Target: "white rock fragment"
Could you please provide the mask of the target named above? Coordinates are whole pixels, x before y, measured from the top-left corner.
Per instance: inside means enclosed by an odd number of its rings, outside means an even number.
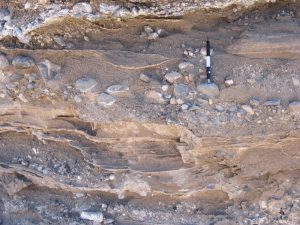
[[[232,79],[228,77],[228,78],[225,79],[225,85],[226,87],[230,87],[230,86],[234,85],[234,83],[233,79]]]
[[[182,104],[181,107],[181,109],[185,111],[186,110],[188,110],[190,106],[187,104]]]
[[[141,73],[139,79],[140,77],[140,80],[146,83],[148,83],[152,80],[151,79],[147,74],[143,73]]]
[[[22,102],[27,103],[28,101],[25,96],[21,93],[18,95],[18,97]]]
[[[116,101],[116,98],[115,97],[110,95],[106,93],[103,93],[99,94],[99,95],[97,99],[98,103],[103,106],[106,107],[112,106]]]
[[[108,93],[112,95],[116,96],[124,94],[129,91],[129,87],[127,85],[123,85],[118,84],[114,85],[113,85],[107,88],[106,91]]]
[[[170,83],[173,83],[177,80],[183,77],[182,76],[180,73],[173,71],[171,72],[170,72],[165,75],[165,79]]]
[[[123,19],[130,18],[133,16],[130,10],[124,7],[119,7],[113,14],[114,17],[123,18]]]
[[[162,91],[166,92],[167,90],[168,92],[169,86],[169,85],[162,85]]]
[[[246,112],[251,115],[254,115],[254,111],[251,106],[247,105],[242,105],[241,108]]]
[[[74,5],[72,11],[73,9],[73,13],[78,14],[76,13],[81,14],[85,14],[92,13],[92,8],[90,4],[84,2],[80,2]]]
[[[80,214],[80,218],[101,223],[103,222],[104,218],[103,214],[100,212],[81,212]]]
[[[148,38],[150,40],[155,40],[159,38],[159,34],[155,32],[154,32],[150,34],[149,33]]]
[[[97,85],[97,81],[93,78],[89,77],[83,77],[79,79],[75,82],[75,88],[81,92],[84,93],[86,93],[90,91]]]
[[[80,96],[76,95],[74,97],[74,101],[77,103],[81,103],[82,102],[82,98]]]
[[[144,26],[144,31],[146,34],[150,34],[154,32],[154,29],[152,27],[148,26]]]

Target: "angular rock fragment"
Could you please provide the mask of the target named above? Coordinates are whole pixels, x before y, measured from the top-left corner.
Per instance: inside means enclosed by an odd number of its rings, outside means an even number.
[[[38,67],[41,75],[44,81],[56,79],[59,77],[61,69],[61,67],[53,63],[46,59],[46,60],[43,61],[37,64]]]
[[[292,113],[296,114],[300,114],[300,101],[294,101],[289,104],[289,109]]]
[[[31,57],[19,55],[20,56],[16,56],[12,61],[12,65],[17,69],[26,69],[31,68],[35,66],[35,62],[34,61]]]
[[[159,38],[159,34],[158,34],[155,32],[154,32],[148,35],[148,37],[149,40],[155,40]]]
[[[180,73],[173,71],[171,72],[170,72],[165,75],[165,79],[170,83],[174,83],[174,82],[182,77],[182,75]]]
[[[147,91],[146,96],[150,102],[155,103],[163,104],[167,103],[167,101],[163,96],[162,94],[156,91],[152,91],[154,90],[148,92]]]
[[[102,93],[98,96],[97,100],[100,105],[107,107],[111,106],[115,103],[116,99],[116,98],[106,93]]]
[[[147,74],[143,73],[141,73],[139,78],[140,78],[141,81],[148,83],[152,80],[151,79]]]
[[[229,87],[233,85],[234,83],[233,79],[232,79],[229,77],[228,76],[225,80],[225,82],[224,82],[226,87]]]
[[[106,92],[112,95],[116,96],[124,94],[129,91],[129,87],[126,85],[122,85],[116,84],[118,85],[113,85],[107,88]]]
[[[264,103],[265,106],[279,106],[281,104],[281,100],[279,99],[271,99],[273,100],[269,100],[265,102]]]
[[[73,7],[73,12],[76,14],[77,13],[81,14],[86,13],[92,13],[92,8],[90,4],[83,2],[82,2],[75,4]]]
[[[7,21],[10,19],[10,11],[6,8],[0,8],[0,20]]]
[[[189,87],[187,85],[183,84],[175,84],[174,89],[174,94],[176,97],[177,98],[186,98],[189,93]]]
[[[213,99],[219,96],[220,92],[218,86],[214,83],[202,83],[197,86],[197,90],[201,93],[212,99]]]
[[[192,63],[188,62],[183,62],[179,64],[178,67],[181,73],[188,73],[193,72],[194,68],[194,65]]]
[[[97,84],[97,82],[94,78],[88,77],[83,77],[79,79],[75,82],[75,88],[81,92],[84,93],[91,91]]]
[[[241,108],[246,112],[251,115],[254,115],[254,111],[251,106],[247,105],[242,105]]]
[[[101,3],[99,6],[99,12],[104,15],[111,15],[115,12],[121,7],[117,5],[110,5],[105,3]]]
[[[80,218],[83,219],[84,219],[97,222],[100,223],[102,223],[104,219],[104,217],[102,213],[100,212],[81,212],[80,214]]]
[[[1,53],[0,54],[0,69],[7,69],[5,68],[9,67],[9,62],[5,55]]]
[[[148,26],[144,26],[144,30],[146,34],[150,34],[154,32],[154,29],[152,27]]]

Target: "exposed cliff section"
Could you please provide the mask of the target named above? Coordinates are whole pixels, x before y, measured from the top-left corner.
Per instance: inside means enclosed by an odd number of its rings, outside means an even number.
[[[84,26],[85,23],[92,24],[108,20],[114,19],[118,21],[123,20],[130,20],[136,18],[172,18],[181,18],[188,14],[198,12],[207,16],[211,14],[230,19],[238,18],[243,12],[252,10],[256,8],[263,8],[277,1],[263,0],[250,0],[246,1],[238,0],[228,0],[224,1],[212,0],[186,1],[100,1],[96,0],[79,2],[80,1],[62,1],[32,0],[30,1],[5,1],[0,4],[1,9],[0,18],[1,22],[0,27],[0,39],[4,40],[14,38],[21,44],[25,44],[25,46],[31,46],[32,36],[36,30],[53,24],[56,25],[60,23],[68,25],[72,19],[76,23],[80,23]],[[290,3],[283,1],[282,5]]]

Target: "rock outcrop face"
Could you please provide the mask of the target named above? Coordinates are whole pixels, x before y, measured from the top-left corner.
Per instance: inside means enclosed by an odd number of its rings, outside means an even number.
[[[27,0],[27,1],[0,1],[0,224],[10,225],[21,224],[131,224],[217,224],[299,224],[300,192],[299,124],[300,120],[299,3],[289,2],[223,0],[183,1],[63,1]],[[206,42],[209,38],[211,45],[212,84],[206,80]]]

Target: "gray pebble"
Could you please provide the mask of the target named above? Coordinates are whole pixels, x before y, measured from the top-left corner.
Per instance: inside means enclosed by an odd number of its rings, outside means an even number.
[[[216,105],[216,107],[215,107],[217,111],[222,112],[224,111],[224,108],[220,105]]]
[[[94,78],[88,77],[83,77],[79,79],[75,82],[75,88],[81,92],[84,93],[91,91],[97,84],[97,82]]]
[[[99,94],[99,95],[97,100],[99,104],[106,107],[111,106],[116,102],[116,98],[115,97],[110,95],[106,93],[103,93]]]
[[[34,61],[31,57],[19,55],[20,56],[16,56],[12,61],[12,65],[17,69],[26,69],[31,68],[35,66],[35,62]]]
[[[189,111],[195,111],[201,109],[200,107],[194,104],[189,108]]]
[[[279,99],[272,99],[274,100],[269,100],[265,102],[264,103],[265,106],[279,106],[281,104],[281,100]]]
[[[106,92],[112,95],[118,96],[117,95],[123,94],[129,91],[129,87],[127,85],[123,85],[115,84],[117,85],[113,85],[107,88]]]
[[[188,96],[189,92],[189,87],[187,85],[183,84],[175,84],[174,89],[174,94],[177,98],[181,97],[182,98],[186,98]]]
[[[8,21],[10,18],[10,11],[6,8],[0,8],[0,20]]]

